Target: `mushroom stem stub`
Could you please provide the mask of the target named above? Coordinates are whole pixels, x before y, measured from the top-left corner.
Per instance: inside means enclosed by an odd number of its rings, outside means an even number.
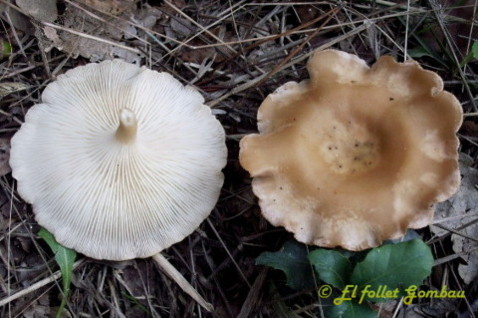
[[[137,121],[135,113],[131,110],[126,108],[122,108],[119,114],[119,120],[120,122],[117,130],[115,136],[118,141],[124,143],[130,143],[135,139],[137,130]]]

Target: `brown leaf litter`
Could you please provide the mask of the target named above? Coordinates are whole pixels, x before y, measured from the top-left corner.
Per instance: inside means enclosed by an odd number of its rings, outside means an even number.
[[[440,236],[446,235],[452,232],[451,237],[453,244],[453,249],[466,263],[458,265],[458,273],[467,285],[478,278],[478,239],[478,202],[478,170],[472,166],[473,160],[465,154],[461,154],[460,169],[462,176],[461,186],[456,194],[448,200],[442,203],[437,204],[434,224],[429,227],[435,235]]]

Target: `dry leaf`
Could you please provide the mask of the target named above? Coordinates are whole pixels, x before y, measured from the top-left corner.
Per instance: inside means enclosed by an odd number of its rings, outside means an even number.
[[[465,120],[463,123],[461,128],[460,129],[460,133],[470,136],[474,137],[478,136],[478,124],[471,120]]]
[[[16,29],[22,31],[26,33],[33,33],[33,26],[31,23],[29,18],[23,14],[7,5],[0,2],[0,16],[5,22],[9,24],[11,20],[11,22]],[[13,2],[11,1],[7,0],[7,2]]]
[[[200,64],[205,60],[215,60],[216,54],[216,49],[213,47],[209,47],[194,49],[192,49],[185,47],[181,50],[181,57],[184,61],[193,63]]]
[[[52,311],[50,307],[50,301],[48,295],[49,294],[44,294],[35,300],[31,301],[28,307],[23,313],[22,317],[27,318],[36,318],[51,317]]]
[[[1,98],[9,94],[20,91],[25,90],[29,88],[29,86],[25,84],[16,82],[3,82],[5,83],[0,83],[0,98]]]
[[[79,0],[84,4],[97,10],[102,12],[107,13],[114,15],[118,15],[128,10],[131,10],[135,5],[135,1],[127,0]]]
[[[442,220],[446,220],[441,224],[447,228],[456,229],[465,236],[452,234],[451,238],[453,242],[453,250],[457,253],[465,253],[462,257],[467,264],[466,265],[460,264],[458,267],[459,274],[467,285],[471,282],[478,276],[478,239],[478,207],[478,192],[477,188],[478,182],[478,170],[472,167],[473,160],[467,154],[460,154],[460,169],[462,176],[461,186],[456,194],[452,198],[442,203],[436,205],[435,224]],[[448,230],[432,225],[430,227],[435,234],[440,236],[448,233]],[[474,238],[475,240],[470,239],[464,236]],[[465,226],[468,222],[473,224]],[[465,228],[458,230],[461,227]]]
[[[185,46],[181,49],[180,54],[181,58],[186,62],[190,62],[198,64],[202,64],[206,60],[212,60],[215,62],[221,62],[224,60],[223,55],[219,54],[220,52],[219,47],[214,47],[208,46],[207,47],[208,43],[201,39],[197,38],[189,42],[190,45],[198,48],[195,49],[189,48]],[[224,42],[233,42],[236,38],[234,33],[228,31],[222,27],[215,27],[209,31]]]
[[[16,0],[16,4],[26,13],[35,19],[41,21],[52,22],[56,20],[58,16],[58,11],[56,6],[57,2],[56,0],[44,0],[40,1],[36,0]]]
[[[0,176],[2,176],[9,173],[11,170],[9,163],[10,153],[10,138],[3,137],[1,138],[0,139]]]
[[[130,25],[125,18],[120,22],[100,13],[97,14],[103,21],[88,15],[82,10],[66,3],[66,8],[60,19],[64,28],[76,31],[85,35],[82,36],[66,31],[50,27],[43,27],[38,29],[37,36],[42,43],[45,51],[49,51],[54,47],[70,54],[75,58],[80,55],[95,62],[116,57],[120,57],[131,63],[136,63],[141,59],[139,55],[131,50],[126,49],[124,43],[120,42],[126,31],[130,33],[134,31],[127,27]],[[111,21],[111,23],[105,23],[105,21]]]

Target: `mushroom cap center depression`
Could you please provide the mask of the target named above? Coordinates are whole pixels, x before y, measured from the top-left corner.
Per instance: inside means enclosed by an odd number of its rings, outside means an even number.
[[[302,137],[309,148],[308,155],[316,159],[317,165],[324,165],[315,172],[324,174],[324,169],[333,175],[347,177],[363,176],[373,172],[373,178],[384,177],[378,170],[397,171],[405,158],[407,151],[406,141],[409,134],[404,130],[403,115],[406,110],[397,98],[389,98],[392,96],[388,90],[378,90],[374,85],[363,85],[359,87],[348,85],[341,87],[332,87],[327,85],[323,87],[317,87],[308,93],[302,106],[303,111],[297,121],[303,121],[303,128],[298,128]],[[394,177],[392,172],[386,172],[388,176]]]
[[[348,174],[364,172],[376,166],[380,159],[380,151],[379,139],[369,130],[365,124],[350,120],[342,121],[333,120],[323,124],[323,128],[319,130],[320,137],[319,152],[324,161],[328,163],[331,170],[336,173],[341,174]]]

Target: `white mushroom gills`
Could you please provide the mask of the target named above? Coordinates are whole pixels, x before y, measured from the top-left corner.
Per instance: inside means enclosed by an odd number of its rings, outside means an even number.
[[[14,176],[18,181],[18,190],[25,199],[32,204],[38,223],[50,231],[59,243],[93,258],[118,261],[153,256],[192,233],[212,211],[219,197],[224,178],[221,171],[228,162],[224,128],[211,112],[200,93],[190,87],[185,87],[170,74],[157,72],[118,60],[111,60],[98,63],[93,63],[70,70],[46,88],[42,95],[42,103],[32,107],[21,128],[12,140],[11,162]],[[162,259],[160,255],[155,257],[159,266],[183,287],[187,282]],[[213,308],[189,285],[189,291],[207,311]]]
[[[131,110],[127,108],[120,109],[119,118],[119,125],[117,129],[115,134],[116,140],[122,143],[128,144],[135,140],[137,132],[137,121],[135,113]]]

